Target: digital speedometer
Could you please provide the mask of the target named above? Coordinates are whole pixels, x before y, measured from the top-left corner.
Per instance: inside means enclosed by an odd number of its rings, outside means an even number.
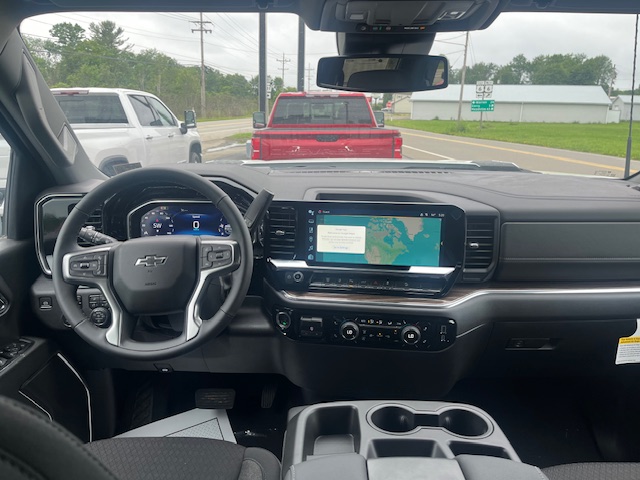
[[[174,222],[172,217],[165,207],[162,207],[155,209],[148,212],[142,216],[140,226],[142,236],[169,235],[174,234],[175,230]]]
[[[139,218],[140,236],[173,235],[194,235],[227,236],[231,235],[231,227],[223,215],[216,207],[209,203],[185,202],[178,202],[174,203],[156,203],[152,205],[148,205],[146,210],[142,208],[138,209],[139,215],[131,214],[132,231]]]

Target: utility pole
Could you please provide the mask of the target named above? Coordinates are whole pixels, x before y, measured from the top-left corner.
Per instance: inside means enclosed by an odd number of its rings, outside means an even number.
[[[212,33],[211,29],[204,28],[206,24],[213,24],[209,21],[203,21],[203,14],[201,11],[200,14],[199,21],[191,21],[191,23],[197,24],[199,28],[191,29],[192,33],[196,32],[200,32],[201,61],[201,110],[200,115],[205,117],[206,99],[205,71],[204,54],[204,33]]]
[[[315,69],[311,68],[311,63],[309,63],[308,66],[307,70],[306,68],[307,74],[307,91],[308,93],[311,89],[311,79],[312,73],[314,70]]]
[[[463,97],[464,87],[466,74],[467,58],[468,49],[469,41],[469,30],[466,34],[465,44],[463,65],[461,73],[461,81],[459,102],[458,109],[458,123],[461,123]]]
[[[267,75],[266,52],[266,13],[260,10],[259,15],[259,111],[264,112],[268,115],[267,106]]]
[[[297,68],[297,91],[304,91],[305,51],[305,24],[303,19],[299,17],[298,47]]]
[[[285,87],[284,82],[285,70],[287,70],[285,67],[286,63],[288,63],[292,60],[285,58],[285,53],[282,54],[282,59],[278,59],[276,60],[282,64],[282,74],[283,88]]]

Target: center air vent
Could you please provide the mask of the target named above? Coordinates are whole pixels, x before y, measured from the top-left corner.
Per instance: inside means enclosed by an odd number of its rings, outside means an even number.
[[[294,259],[295,253],[296,223],[296,213],[295,208],[273,205],[269,208],[268,215],[268,256],[275,259]]]
[[[472,269],[485,270],[489,268],[493,261],[495,240],[495,227],[496,219],[489,217],[467,217],[467,230],[465,260],[465,270]]]

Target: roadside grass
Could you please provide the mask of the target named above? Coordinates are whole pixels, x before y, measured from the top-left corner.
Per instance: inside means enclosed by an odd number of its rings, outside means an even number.
[[[227,137],[227,140],[231,141],[235,143],[243,143],[252,138],[253,133],[251,132],[244,132],[240,133],[237,133]]]
[[[418,120],[388,120],[386,125],[449,135],[507,142],[554,148],[620,157],[624,158],[626,154],[628,131],[628,123],[612,124],[521,123],[499,122],[484,122],[482,129],[478,121],[466,121],[459,124],[455,121],[441,120],[422,121]],[[634,141],[632,147],[632,159],[640,159],[640,131],[638,123],[634,123]]]
[[[251,116],[237,116],[235,117],[213,117],[201,118],[197,118],[197,122],[222,121],[227,120],[247,119],[251,119]]]

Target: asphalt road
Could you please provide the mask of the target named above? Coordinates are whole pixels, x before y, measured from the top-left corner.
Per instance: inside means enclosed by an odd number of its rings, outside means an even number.
[[[400,129],[404,138],[403,155],[408,159],[437,161],[448,160],[502,161],[513,163],[522,168],[538,171],[569,174],[600,175],[621,177],[624,171],[624,159],[615,157],[510,143],[452,136],[407,129]],[[225,139],[236,133],[251,132],[251,119],[199,123],[198,127],[205,152],[203,159],[206,163],[226,159],[238,160],[247,158],[244,144],[233,146]],[[632,161],[631,172],[640,171],[640,161]]]

